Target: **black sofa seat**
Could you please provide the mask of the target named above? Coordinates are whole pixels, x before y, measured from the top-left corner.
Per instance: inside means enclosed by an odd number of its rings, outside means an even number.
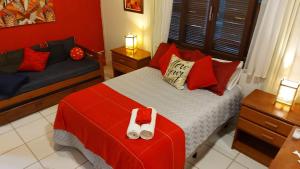
[[[86,58],[87,59],[85,59],[81,61],[74,61],[70,59],[67,60],[62,62],[47,66],[46,70],[42,72],[21,72],[16,74],[21,74],[26,75],[30,78],[28,83],[24,85],[18,90],[17,95],[27,92],[35,90],[46,86],[66,80],[75,77],[94,71],[99,70],[99,64],[97,61]]]

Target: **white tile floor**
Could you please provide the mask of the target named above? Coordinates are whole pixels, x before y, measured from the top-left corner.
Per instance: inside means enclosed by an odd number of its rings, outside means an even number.
[[[57,106],[52,107],[36,113],[24,118],[0,127],[0,169],[41,169],[45,168],[50,169],[92,169],[92,166],[82,154],[75,149],[54,145],[52,138],[53,131],[52,126],[56,114]],[[186,163],[186,169],[263,169],[267,168],[242,154],[236,151],[231,149],[231,146],[233,138],[233,132],[227,129],[215,136],[213,140],[218,140],[215,142],[207,143],[200,147],[198,151],[199,155],[197,159],[188,159]],[[111,72],[107,73],[112,77],[111,76]]]

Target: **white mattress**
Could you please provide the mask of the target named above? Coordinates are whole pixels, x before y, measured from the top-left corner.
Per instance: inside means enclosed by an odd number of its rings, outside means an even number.
[[[178,90],[162,80],[162,76],[160,71],[152,68],[147,67],[128,74],[115,78],[105,82],[104,83],[120,93],[146,106],[150,106],[156,108],[160,114],[180,126],[184,130],[186,141],[186,157],[189,157],[215,130],[229,119],[234,116],[239,112],[241,98],[242,98],[240,90],[237,86],[230,91],[226,91],[223,96],[216,95],[206,90],[197,90],[191,91],[187,89],[182,90]],[[95,168],[110,168],[103,160],[103,159],[85,149],[81,143],[72,134],[60,130],[56,130],[54,136],[55,142],[63,145],[76,147],[87,156],[88,159],[93,163]]]

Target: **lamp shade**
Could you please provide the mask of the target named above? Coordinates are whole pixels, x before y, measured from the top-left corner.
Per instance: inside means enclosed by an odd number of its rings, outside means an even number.
[[[135,50],[137,47],[137,35],[129,34],[125,36],[125,47],[128,49]]]
[[[291,81],[284,79],[283,79],[280,84],[280,86],[278,92],[276,101],[282,103],[283,103],[287,105],[293,105],[299,87],[299,83]]]

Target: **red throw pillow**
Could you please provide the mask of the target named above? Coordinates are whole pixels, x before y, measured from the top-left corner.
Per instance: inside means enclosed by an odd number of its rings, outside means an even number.
[[[217,84],[217,80],[214,73],[212,62],[212,58],[210,57],[205,57],[201,59],[195,62],[195,63],[189,74],[187,81],[187,87],[191,90],[193,90],[201,88],[205,88]]]
[[[41,71],[45,70],[46,66],[50,53],[48,52],[37,52],[29,48],[25,48],[24,50],[24,54],[23,61],[20,66],[18,70],[21,71],[32,71],[41,72]]]
[[[171,46],[164,55],[160,58],[159,62],[160,66],[160,69],[163,76],[166,72],[170,62],[172,56],[175,55],[180,58],[180,54],[175,44],[172,44]]]
[[[198,50],[182,50],[184,51],[180,51],[181,59],[188,61],[192,61],[196,62],[198,60],[203,58],[207,56],[207,55]]]
[[[161,43],[158,48],[156,52],[151,61],[149,66],[153,68],[160,69],[159,61],[160,59],[167,51],[171,46],[170,44],[165,43]]]
[[[75,47],[71,49],[70,54],[71,58],[74,60],[78,61],[84,58],[84,52],[81,48],[77,47]]]
[[[210,87],[208,89],[213,92],[221,96],[223,95],[225,90],[226,90],[227,83],[228,83],[231,77],[236,70],[238,66],[240,63],[239,61],[235,61],[226,63],[223,62],[213,61],[213,67],[216,78],[218,82],[218,84]]]
[[[152,109],[150,108],[140,108],[137,113],[136,122],[136,123],[141,125],[142,124],[148,124],[150,123],[152,118],[151,117],[152,113]]]

